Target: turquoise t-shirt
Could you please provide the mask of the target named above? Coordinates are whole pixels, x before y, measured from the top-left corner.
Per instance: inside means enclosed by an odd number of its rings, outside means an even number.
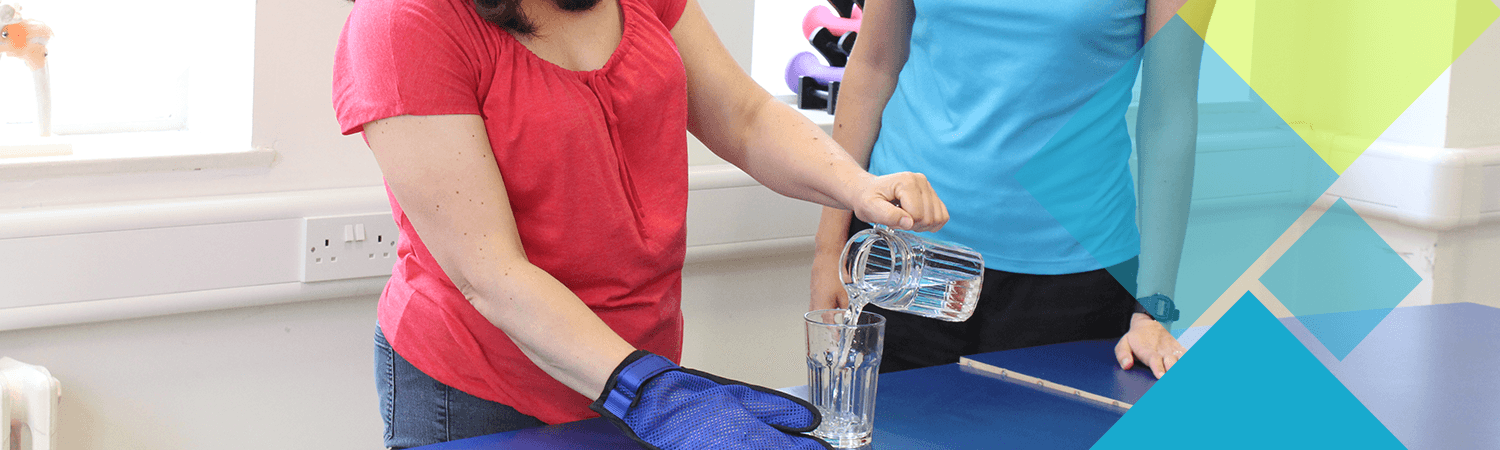
[[[1132,146],[1125,119],[1143,40],[1144,0],[914,0],[916,9],[908,61],[901,70],[895,91],[883,112],[881,128],[870,158],[870,172],[877,174],[911,171],[925,174],[948,207],[952,219],[932,237],[969,245],[982,254],[987,268],[1028,274],[1062,274],[1095,270],[1125,261],[1139,254],[1139,233],[1136,227],[1134,189],[1128,161]],[[1054,170],[1043,185],[1088,203],[1091,223],[1073,228],[1088,233],[1093,252],[1087,251],[1017,180],[1016,173],[1037,152],[1048,145],[1090,149],[1093,156]],[[1126,69],[1129,76],[1114,76]]]

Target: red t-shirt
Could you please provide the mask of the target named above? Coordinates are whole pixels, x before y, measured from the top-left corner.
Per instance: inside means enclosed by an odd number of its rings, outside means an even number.
[[[344,134],[361,132],[366,122],[401,115],[477,114],[482,117],[528,259],[567,286],[620,336],[640,348],[678,361],[682,343],[681,272],[684,257],[687,186],[685,70],[669,31],[683,12],[685,0],[618,0],[624,16],[622,41],[601,70],[572,72],[537,57],[502,29],[481,19],[470,0],[359,0],[348,19],[337,47],[334,75],[334,105]],[[445,275],[391,195],[394,217],[401,231],[397,262],[378,306],[378,322],[396,351],[433,379],[481,398],[502,403],[551,424],[595,416],[586,407],[592,400],[573,391],[540,370],[499,330],[473,308]]]

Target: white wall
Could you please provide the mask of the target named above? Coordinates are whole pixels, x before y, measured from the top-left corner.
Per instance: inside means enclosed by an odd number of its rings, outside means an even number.
[[[1500,272],[1500,182],[1500,85],[1494,82],[1500,78],[1500,27],[1491,26],[1404,112],[1366,153],[1351,166],[1330,192],[1344,197],[1424,279],[1402,305],[1437,303],[1472,302],[1500,307],[1500,279],[1492,275]]]
[[[740,380],[773,387],[785,387],[806,384],[805,342],[802,314],[807,312],[812,252],[804,250],[766,257],[702,263],[689,265],[684,272],[683,308],[686,322],[683,365]]]
[[[378,447],[380,432],[370,372],[373,295],[298,301],[295,292],[273,300],[284,303],[0,332],[0,354],[48,366],[63,383],[61,449],[251,449],[274,448],[363,449]],[[233,168],[0,180],[0,223],[14,224],[5,218],[47,209],[131,205],[203,196],[252,195],[380,186],[378,171],[358,137],[338,137],[329,100],[331,54],[349,5],[339,0],[258,0],[253,145],[277,151],[275,164]],[[690,215],[690,235],[697,258],[685,269],[684,310],[688,320],[685,364],[772,387],[802,383],[800,313],[805,309],[808,263],[805,233],[810,233],[812,209],[773,202],[765,191],[737,193],[707,181],[693,194],[697,205]],[[1460,281],[1481,279],[1500,263],[1489,263],[1498,240],[1493,232],[1472,229],[1451,235],[1454,240],[1430,244],[1435,248],[1465,248],[1465,252],[1437,255],[1436,272],[1450,264],[1465,269],[1447,272]],[[703,6],[740,64],[749,63],[751,0],[703,0]],[[35,275],[60,283],[77,283],[85,277],[50,271],[43,273],[0,273],[0,286]],[[1450,291],[1439,283],[1430,295],[1464,299],[1488,296],[1495,289],[1469,285]],[[223,265],[202,267],[203,271],[232,272],[261,266],[228,255]],[[212,302],[217,293],[193,291],[171,293],[174,303]],[[1485,72],[1453,73],[1453,86],[1473,86],[1493,65]],[[700,148],[691,155],[695,166],[718,161]],[[191,273],[142,273],[166,283]],[[0,257],[24,261],[28,255],[9,253],[0,237]],[[1449,99],[1454,108],[1476,107],[1459,101],[1457,87]],[[62,228],[87,230],[93,223],[66,223]],[[321,215],[319,211],[294,211],[299,216]],[[119,251],[106,244],[95,252]],[[122,272],[136,267],[120,262]],[[1417,239],[1431,234],[1409,233]]]
[[[1495,81],[1500,78],[1500,28],[1492,24],[1453,64],[1454,79],[1449,101],[1451,105],[1448,117],[1449,124],[1446,147],[1467,148],[1500,145],[1500,89]],[[1500,7],[1500,0],[1496,0],[1496,5]]]
[[[60,450],[107,449],[124,450],[213,449],[379,449],[381,430],[372,374],[375,297],[367,296],[4,332],[0,332],[0,354],[48,367],[64,386],[58,427]],[[781,256],[694,264],[684,272],[684,312],[687,320],[684,365],[745,381],[779,387],[806,383],[800,314],[806,309],[809,253],[797,252]]]
[[[45,365],[61,383],[63,396],[58,417],[58,443],[61,450],[104,449],[133,450],[202,449],[381,449],[381,428],[373,377],[374,297],[365,297],[247,308],[0,333],[0,352],[24,362]]]
[[[27,294],[0,294],[0,308],[11,302],[69,298],[96,301],[66,304],[64,309],[0,309],[0,323],[24,327],[0,332],[0,355],[47,366],[64,386],[59,424],[60,449],[378,449],[381,432],[371,372],[375,295],[339,293],[378,292],[379,278],[329,286],[279,284],[237,287],[233,281],[181,289],[173,287],[198,273],[152,270],[182,252],[224,250],[224,246],[185,229],[226,226],[225,217],[260,214],[276,220],[351,212],[384,201],[364,195],[344,205],[296,201],[305,192],[322,199],[356,194],[381,185],[378,169],[359,138],[339,136],[329,99],[333,49],[350,6],[342,0],[258,0],[253,131],[250,146],[275,150],[274,164],[207,168],[185,165],[119,174],[0,178],[0,253],[16,271],[0,275],[0,285],[28,285]],[[684,275],[684,309],[689,321],[687,363],[734,378],[776,386],[802,383],[800,314],[806,305],[807,242],[816,208],[776,202],[764,188],[744,187],[744,175],[721,171],[695,183],[694,204],[691,230],[694,260]],[[103,283],[78,288],[95,277],[66,268],[64,260],[50,258],[41,270],[17,250],[36,239],[55,239],[57,252],[124,255],[96,271],[139,277],[133,293]],[[741,65],[749,63],[750,0],[705,0],[702,6]],[[274,267],[278,282],[291,260],[285,257],[229,255],[193,268],[213,278]],[[187,201],[249,199],[256,212],[224,211],[186,218],[170,211]],[[134,236],[181,243],[125,252],[131,245],[96,240],[101,233],[117,232],[110,223],[132,223]],[[264,245],[273,249],[298,245],[290,231],[273,231]],[[690,157],[696,166],[720,162],[699,146]],[[63,318],[75,324],[38,327],[31,321]],[[285,193],[287,205],[255,203],[274,198]],[[751,323],[774,317],[777,324],[762,328]],[[143,317],[98,321],[100,317]],[[273,292],[247,299],[246,293]],[[732,261],[747,255],[763,258]]]

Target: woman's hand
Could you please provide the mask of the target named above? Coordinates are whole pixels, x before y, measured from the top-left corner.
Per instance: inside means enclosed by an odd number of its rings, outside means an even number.
[[[938,230],[948,221],[948,210],[935,193],[924,175],[918,173],[903,172],[888,175],[863,178],[858,184],[852,187],[852,194],[843,201],[859,219],[868,223],[884,225],[894,228],[921,232]]]
[[[904,172],[883,176],[865,175],[850,185],[842,201],[859,219],[868,223],[885,225],[894,228],[916,231],[933,231],[941,228],[949,218],[946,207],[922,174]],[[825,207],[815,239],[815,252],[810,285],[811,297],[808,310],[815,310],[847,307],[849,299],[839,276],[840,271],[839,260],[849,233],[850,211]]]
[[[1186,350],[1160,323],[1144,313],[1135,313],[1132,318],[1130,329],[1121,339],[1115,349],[1116,357],[1123,369],[1131,369],[1138,360],[1147,365],[1159,380],[1182,356]]]

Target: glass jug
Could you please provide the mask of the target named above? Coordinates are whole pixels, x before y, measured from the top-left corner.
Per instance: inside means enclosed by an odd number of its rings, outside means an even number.
[[[854,234],[846,244],[840,257],[840,279],[849,295],[851,307],[874,304],[883,308],[953,322],[962,322],[972,315],[981,289],[984,261],[979,253],[960,244],[921,237],[910,232],[877,226]]]

